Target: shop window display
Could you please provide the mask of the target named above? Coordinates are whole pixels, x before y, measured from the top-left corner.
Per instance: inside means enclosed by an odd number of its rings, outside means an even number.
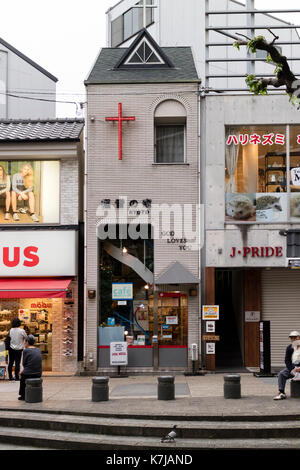
[[[12,319],[17,317],[21,320],[21,324],[27,334],[33,334],[36,340],[35,346],[39,347],[42,353],[43,363],[43,371],[52,370],[52,325],[53,321],[52,317],[53,309],[52,299],[25,299],[1,299],[0,322],[0,341],[3,341],[8,334],[11,327],[11,323]]]
[[[151,345],[152,332],[148,310],[151,287],[147,280],[153,275],[153,241],[150,237],[146,239],[119,239],[119,228],[117,228],[116,239],[99,240],[99,324],[100,328],[99,335],[99,345],[108,345],[112,341],[126,340],[128,344],[139,345]],[[113,294],[113,286],[130,286],[131,295],[122,296],[122,292],[119,297]]]
[[[13,224],[20,223],[24,224],[41,223],[59,223],[59,193],[60,165],[59,161],[0,161],[0,224]]]
[[[300,222],[300,196],[293,193],[299,193],[300,189],[300,126],[242,126],[226,128],[225,151],[225,221],[230,222],[246,222],[273,223],[289,221]],[[290,139],[286,138],[289,132]]]
[[[173,292],[160,292],[158,296],[158,339],[160,345],[179,346],[187,346],[188,318],[188,312],[187,295],[183,293]],[[151,296],[149,304],[149,321],[152,329],[153,327],[154,315],[153,296]]]

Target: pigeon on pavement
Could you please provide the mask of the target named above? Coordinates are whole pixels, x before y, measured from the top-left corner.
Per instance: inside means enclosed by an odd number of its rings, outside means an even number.
[[[177,425],[174,425],[171,431],[164,437],[161,440],[162,444],[164,442],[175,442],[176,432]]]

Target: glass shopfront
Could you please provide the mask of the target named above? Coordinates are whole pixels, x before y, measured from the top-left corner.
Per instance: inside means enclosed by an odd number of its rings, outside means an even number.
[[[118,228],[116,238],[107,240],[98,239],[99,265],[99,298],[98,363],[99,367],[110,367],[109,350],[111,342],[127,342],[128,348],[128,366],[147,367],[153,367],[153,346],[158,344],[160,361],[166,361],[174,366],[186,366],[186,360],[188,325],[188,305],[186,293],[178,291],[159,292],[157,296],[157,306],[155,306],[155,295],[153,289],[153,274],[154,244],[150,236],[146,239],[120,239],[119,235],[122,229]],[[176,363],[176,354],[179,358],[179,364]]]
[[[300,202],[299,198],[300,184],[300,127],[295,125],[288,126],[250,126],[230,127],[226,128],[225,168],[226,206],[226,214],[225,221],[230,222],[256,222],[260,223],[277,222],[300,222]]]

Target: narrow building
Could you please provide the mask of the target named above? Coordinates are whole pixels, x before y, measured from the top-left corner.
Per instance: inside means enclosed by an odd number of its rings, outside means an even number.
[[[86,251],[86,285],[85,340],[86,368],[108,371],[113,368],[110,352],[110,342],[126,342],[128,347],[127,371],[187,370],[191,365],[189,348],[193,343],[200,347],[200,326],[199,311],[201,307],[199,291],[200,274],[199,157],[199,129],[198,100],[199,82],[191,47],[160,47],[146,30],[142,31],[128,48],[106,48],[102,49],[85,83],[87,92],[87,184]]]

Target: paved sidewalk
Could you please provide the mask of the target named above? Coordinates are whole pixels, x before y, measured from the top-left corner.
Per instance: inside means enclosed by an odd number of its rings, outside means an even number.
[[[191,417],[252,416],[256,417],[271,416],[294,416],[298,414],[300,400],[289,398],[289,383],[286,389],[288,399],[274,402],[273,397],[277,392],[277,378],[258,378],[249,373],[241,374],[241,399],[224,399],[223,392],[224,374],[207,374],[203,376],[194,376],[175,375],[175,400],[167,401],[157,400],[157,376],[132,376],[125,378],[109,378],[110,398],[108,402],[101,402],[95,403],[91,401],[92,377],[81,377],[69,376],[65,377],[43,376],[43,403],[31,404],[17,400],[19,382],[0,381],[0,409],[32,410],[64,412],[91,414],[116,414],[122,416],[174,416]]]

